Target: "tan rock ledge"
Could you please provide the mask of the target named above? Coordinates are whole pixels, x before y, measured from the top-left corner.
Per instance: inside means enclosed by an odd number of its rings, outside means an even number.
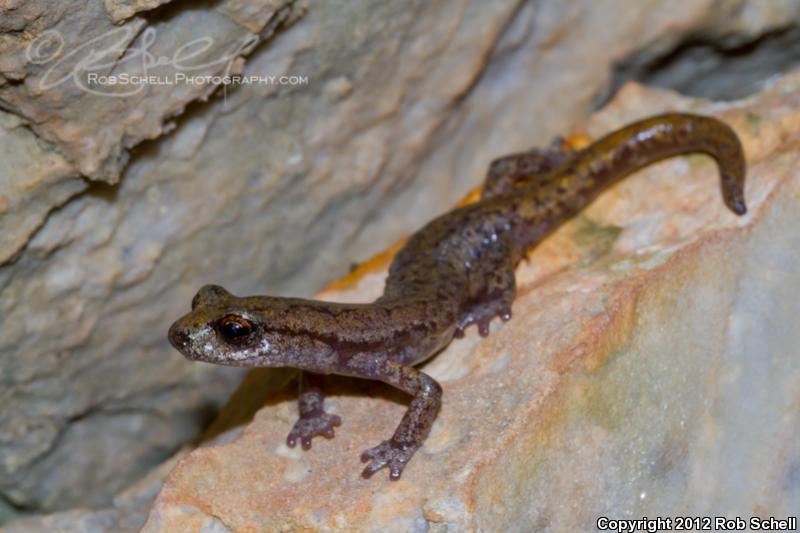
[[[276,390],[236,441],[195,450],[173,469],[152,509],[145,531],[588,531],[601,516],[616,519],[710,515],[778,517],[800,514],[800,179],[800,74],[782,79],[754,98],[725,105],[691,100],[630,84],[580,132],[594,137],[643,116],[669,110],[688,110],[718,116],[732,125],[743,138],[749,163],[747,191],[749,214],[739,220],[722,205],[714,163],[704,156],[672,159],[646,169],[616,186],[532,253],[517,271],[519,291],[510,323],[494,323],[490,337],[482,340],[473,329],[423,367],[444,386],[444,404],[428,441],[396,483],[383,471],[368,481],[360,478],[359,454],[391,434],[409,400],[380,384],[335,378],[329,405],[344,418],[334,440],[315,440],[311,451],[287,448],[284,441],[297,412],[293,387]],[[341,284],[322,295],[327,299],[367,302],[379,294],[385,272],[372,264],[351,284]]]

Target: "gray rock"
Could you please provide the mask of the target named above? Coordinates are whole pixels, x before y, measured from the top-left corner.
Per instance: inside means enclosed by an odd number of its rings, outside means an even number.
[[[87,0],[66,4],[57,0],[39,0],[18,8],[8,8],[12,16],[0,50],[4,58],[0,65],[0,99],[5,106],[26,119],[39,136],[55,144],[82,173],[94,179],[115,183],[128,158],[128,149],[146,139],[156,139],[171,128],[170,118],[180,114],[189,102],[206,98],[217,88],[211,83],[169,83],[165,80],[178,71],[191,76],[207,76],[235,72],[241,64],[240,57],[249,53],[262,38],[268,38],[274,28],[268,22],[286,20],[294,0],[272,2],[258,10],[260,24],[240,25],[236,19],[249,15],[236,0],[213,9],[213,3],[205,2],[176,6],[151,21],[138,16],[116,25],[136,11],[155,7],[163,2],[122,2]],[[165,82],[142,84],[124,82],[122,75],[163,77]],[[103,83],[102,76],[118,76],[119,83]]]
[[[6,519],[3,529],[3,533],[50,533],[54,531],[61,533],[131,533],[139,531],[146,521],[150,507],[161,488],[165,479],[181,458],[185,457],[189,451],[189,447],[184,447],[168,459],[154,468],[143,477],[117,494],[113,500],[95,508],[76,508],[65,511],[46,514],[30,515],[14,520]],[[202,446],[213,446],[226,444],[234,440],[241,434],[243,428],[239,427],[205,439]]]
[[[97,509],[80,508],[54,513],[21,518],[5,525],[3,529],[4,533],[50,533],[54,531],[61,533],[98,533],[102,532],[125,533],[132,533],[140,530],[146,519],[149,506],[161,487],[164,479],[174,467],[178,460],[186,454],[187,450],[181,450],[168,460],[154,469],[143,478],[117,495],[109,505]]]
[[[114,22],[118,23],[134,15],[139,12],[151,10],[170,1],[171,0],[105,0],[105,7],[109,15]]]
[[[30,236],[40,227],[49,212],[80,192],[85,190],[89,183],[80,177],[70,164],[54,150],[53,146],[37,137],[14,115],[0,111],[0,229],[0,264],[5,263],[26,244]]]

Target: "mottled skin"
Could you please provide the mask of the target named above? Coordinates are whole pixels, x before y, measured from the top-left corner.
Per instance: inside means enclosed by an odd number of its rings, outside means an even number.
[[[364,478],[387,466],[392,480],[399,478],[405,465],[425,440],[441,404],[442,389],[435,380],[412,366],[435,354],[473,323],[484,337],[494,316],[508,321],[515,292],[514,267],[524,253],[592,201],[603,190],[635,170],[666,157],[693,152],[704,152],[715,159],[719,168],[723,201],[738,216],[746,212],[743,194],[745,166],[741,145],[733,131],[717,119],[687,114],[666,114],[637,122],[612,133],[580,151],[571,152],[556,142],[549,148],[503,157],[491,165],[481,200],[438,217],[413,235],[391,264],[383,296],[371,304],[341,304],[302,299],[261,296],[235,297],[219,286],[204,286],[192,301],[192,311],[173,324],[168,335],[173,346],[191,359],[227,365],[293,367],[301,370],[301,389],[311,380],[300,396],[300,418],[286,440],[291,447],[299,440],[306,449],[315,435],[332,436],[341,418],[323,411],[323,396],[314,374],[338,374],[383,381],[414,397],[392,437],[362,454]]]

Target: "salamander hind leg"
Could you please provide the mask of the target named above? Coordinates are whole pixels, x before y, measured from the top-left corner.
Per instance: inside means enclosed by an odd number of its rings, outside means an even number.
[[[294,447],[299,439],[303,449],[307,450],[311,448],[311,442],[313,437],[320,435],[330,438],[334,437],[334,428],[342,423],[339,416],[326,413],[323,408],[324,396],[322,392],[322,377],[312,373],[301,372],[299,378],[300,395],[298,401],[299,405],[300,417],[294,425],[287,438],[288,447]]]
[[[556,138],[548,148],[535,148],[525,152],[508,155],[494,160],[490,165],[484,182],[481,199],[485,199],[511,191],[517,182],[522,181],[546,174],[564,163],[574,154],[574,150],[569,149],[561,138]]]
[[[480,336],[485,337],[489,335],[491,322],[495,317],[499,317],[504,321],[509,321],[512,315],[511,307],[516,291],[514,272],[510,256],[497,269],[486,274],[485,284],[475,297],[470,300],[461,314],[455,334],[457,338],[463,337],[465,328],[473,324],[477,325]]]

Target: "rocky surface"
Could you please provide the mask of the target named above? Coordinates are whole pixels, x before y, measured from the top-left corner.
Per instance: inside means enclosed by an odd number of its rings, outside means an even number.
[[[164,478],[175,465],[178,460],[186,454],[186,450],[182,450],[172,458],[153,470],[146,476],[118,494],[109,507],[96,509],[78,508],[50,514],[19,519],[3,527],[4,533],[63,533],[98,532],[132,533],[140,530],[150,504],[162,485]]]
[[[105,7],[108,14],[116,24],[127,19],[140,12],[148,11],[157,7],[170,1],[171,0],[105,0]]]
[[[113,496],[194,436],[240,377],[234,370],[187,363],[166,345],[165,330],[204,282],[223,283],[233,291],[308,294],[442,210],[480,180],[489,161],[498,155],[547,141],[584,117],[610,79],[610,64],[646,45],[664,52],[689,35],[755,37],[797,16],[798,5],[782,1],[696,1],[677,11],[660,2],[544,2],[453,0],[433,2],[231,0],[214,2],[85,0],[75,3],[16,0],[0,3],[0,206],[0,492],[4,501],[27,510],[110,505]],[[145,85],[123,98],[121,86],[85,86],[86,67],[101,73],[143,73],[142,57],[167,58],[152,74],[176,74],[175,52],[197,38],[209,39],[200,75],[234,71],[261,77],[256,84],[216,88],[207,84]],[[83,63],[88,42],[106,53]],[[294,82],[262,79],[296,75]],[[236,48],[254,34],[260,42]]]
[[[73,167],[49,145],[30,131],[17,116],[0,111],[0,220],[2,227],[0,234],[0,262],[6,262],[27,243],[28,239],[42,223],[51,210],[87,188],[88,182],[80,177]]]
[[[78,508],[46,514],[39,514],[17,519],[5,524],[2,529],[3,533],[96,533],[100,532],[119,533],[132,533],[140,531],[146,520],[149,510],[165,479],[180,459],[187,455],[191,448],[186,445],[171,457],[153,469],[140,479],[115,495],[109,506],[92,508]],[[242,430],[241,426],[227,431],[210,435],[203,441],[202,446],[211,446],[224,444],[237,438]]]
[[[137,17],[118,24],[138,11],[153,9],[165,1],[133,2],[82,0],[69,6],[58,0],[40,0],[4,9],[6,35],[0,48],[4,60],[0,64],[0,102],[23,118],[40,137],[52,143],[86,176],[114,184],[128,159],[128,150],[143,140],[157,138],[175,126],[169,119],[181,113],[189,102],[207,98],[217,87],[212,83],[181,83],[173,74],[180,73],[200,77],[241,71],[241,56],[248,54],[261,40],[270,38],[275,28],[290,17],[294,2],[261,0],[219,2],[215,9],[209,4],[179,6],[151,21]],[[123,83],[123,75],[158,76],[160,82],[145,84]],[[118,75],[120,83],[103,83],[101,76]],[[253,18],[253,10],[262,11],[269,16]],[[252,24],[239,24],[243,18]]]
[[[242,435],[233,442],[197,450],[178,462],[157,499],[144,531],[283,531],[306,530],[347,531],[589,531],[599,516],[622,519],[646,516],[784,516],[800,513],[800,448],[800,359],[795,348],[800,340],[800,238],[795,230],[800,218],[800,73],[786,78],[758,97],[726,105],[705,103],[630,85],[581,131],[593,137],[643,116],[667,110],[687,110],[719,116],[733,126],[743,139],[749,164],[746,195],[750,211],[743,219],[730,215],[721,202],[715,164],[703,155],[678,158],[654,165],[616,186],[534,251],[517,272],[519,291],[510,323],[495,324],[488,340],[472,331],[422,367],[444,385],[444,404],[427,443],[395,484],[383,472],[367,482],[360,478],[359,452],[392,433],[408,400],[379,385],[349,380],[335,381],[329,406],[345,420],[333,440],[316,441],[310,451],[286,448],[285,437],[295,416],[294,387],[273,392]],[[372,264],[322,297],[335,300],[368,301],[380,293],[386,262]]]

